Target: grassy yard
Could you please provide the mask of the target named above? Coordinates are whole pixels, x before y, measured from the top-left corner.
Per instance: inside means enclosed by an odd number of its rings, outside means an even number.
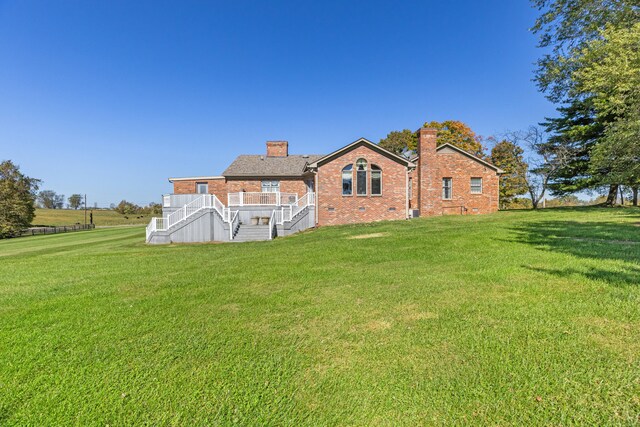
[[[85,215],[84,210],[58,209],[45,209],[37,208],[36,215],[32,223],[35,225],[60,226],[67,225],[72,225],[76,223],[84,223],[85,219]],[[135,214],[129,215],[122,215],[112,210],[93,210],[93,221],[97,227],[104,226],[141,224],[146,224],[152,219],[150,215]],[[89,224],[89,211],[88,209],[86,219]]]
[[[640,419],[640,209],[574,208],[504,212],[488,216],[435,218],[354,226],[328,227],[265,243],[145,246],[143,228],[122,228],[0,241],[0,425],[408,425],[638,425]]]

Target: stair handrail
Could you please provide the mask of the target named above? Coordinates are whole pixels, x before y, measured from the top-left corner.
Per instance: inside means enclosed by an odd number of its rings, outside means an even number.
[[[214,208],[225,222],[225,207],[214,194],[207,194],[199,197],[170,214],[165,218],[156,217],[152,218],[146,229],[147,235],[147,240],[152,233],[156,231],[165,231],[204,209],[209,208]],[[162,226],[157,225],[161,222]]]
[[[273,229],[276,225],[275,220],[274,222],[275,214],[276,210],[273,210],[271,216],[269,220],[269,240],[272,240],[273,238]]]
[[[229,239],[230,241],[234,239],[234,234],[237,226],[239,226],[239,211],[237,210],[233,212],[229,211],[230,220],[229,221],[229,230],[230,234]]]
[[[298,206],[295,206],[292,210],[290,220],[291,220],[309,206],[315,205],[315,193],[309,192],[304,195],[304,196],[300,198],[298,202]]]

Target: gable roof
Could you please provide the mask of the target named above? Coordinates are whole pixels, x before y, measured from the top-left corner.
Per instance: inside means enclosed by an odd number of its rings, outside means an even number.
[[[436,148],[436,152],[444,148],[449,148],[462,154],[468,157],[493,169],[498,173],[504,173],[504,171],[498,167],[487,161],[465,150],[455,146],[449,143],[444,143]]]
[[[322,155],[291,155],[284,157],[271,157],[263,155],[240,155],[229,165],[222,175],[226,177],[252,177],[256,176],[273,177],[296,177],[303,176],[307,169],[307,164],[313,162],[322,157]]]
[[[504,170],[503,170],[489,162],[467,151],[453,145],[449,143],[445,143],[440,145],[436,148],[436,152],[444,148],[448,148],[458,152],[466,156],[495,170],[499,174],[504,173]],[[411,160],[413,163],[419,159],[419,155],[415,155]]]
[[[415,167],[415,164],[408,159],[397,155],[364,138],[359,138],[359,139],[325,156],[320,158],[309,164],[309,168],[316,168],[320,165],[332,160],[340,155],[353,149],[361,145],[364,145],[371,149],[392,159],[408,167]]]

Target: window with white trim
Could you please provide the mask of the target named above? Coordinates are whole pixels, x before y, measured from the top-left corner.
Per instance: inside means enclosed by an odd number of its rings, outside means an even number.
[[[207,194],[208,192],[208,183],[204,182],[197,182],[196,185],[196,193],[199,194]]]
[[[349,164],[342,169],[342,196],[348,196],[352,195],[353,177],[353,165]]]
[[[263,180],[261,183],[261,191],[264,193],[279,192],[280,190],[280,181]]]
[[[475,177],[474,179],[472,176],[470,184],[471,194],[482,194],[482,178]]]
[[[376,165],[371,164],[371,169],[370,175],[371,183],[371,195],[382,195],[382,172],[381,168]]]
[[[360,158],[362,159],[357,160],[356,165],[356,179],[357,177],[356,184],[357,186],[356,191],[359,196],[367,194],[367,160]]]
[[[452,198],[452,178],[443,178],[442,181],[442,198],[446,200],[448,200]]]

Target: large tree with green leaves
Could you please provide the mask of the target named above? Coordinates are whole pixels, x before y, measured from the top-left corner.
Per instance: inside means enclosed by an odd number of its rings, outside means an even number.
[[[575,77],[589,63],[585,61],[585,49],[589,48],[591,43],[603,39],[603,31],[608,25],[618,28],[629,28],[640,21],[640,2],[636,0],[531,0],[532,4],[542,12],[532,30],[539,35],[539,46],[549,51],[539,59],[535,79],[539,87],[551,101],[562,104],[559,109],[560,117],[549,119],[543,124],[550,135],[548,142],[552,149],[564,149],[572,156],[549,184],[549,189],[556,194],[565,194],[606,184],[601,169],[592,168],[591,154],[604,135],[605,128],[616,119],[615,114],[598,113],[593,94],[579,85]],[[610,183],[608,201],[613,204],[619,183]]]
[[[600,39],[602,30],[609,24],[618,28],[628,28],[640,21],[640,2],[636,0],[531,0],[534,7],[542,12],[531,30],[539,36],[539,47],[546,49],[548,53],[544,54],[537,62],[538,67],[535,75],[535,79],[539,87],[552,102],[561,103],[569,101],[576,95],[569,95],[569,91],[574,87],[573,73],[582,65],[577,60],[582,50],[593,40]]]
[[[35,206],[36,192],[41,181],[29,177],[21,173],[18,166],[9,161],[4,161],[0,163],[0,238],[10,237],[30,225],[35,213]]]
[[[502,169],[504,173],[500,175],[499,183],[500,208],[503,209],[510,207],[517,196],[527,194],[528,190],[526,177],[528,166],[523,157],[524,150],[513,142],[505,139],[497,143],[491,150],[491,160],[493,164]]]
[[[606,124],[604,134],[601,140],[592,150],[591,170],[602,177],[603,181],[610,184],[615,183],[631,186],[636,194],[640,181],[640,22],[630,28],[617,28],[609,25],[601,32],[602,38],[591,41],[583,50],[580,59],[582,64],[574,73],[575,87],[578,92],[591,94],[598,117],[612,117]]]

